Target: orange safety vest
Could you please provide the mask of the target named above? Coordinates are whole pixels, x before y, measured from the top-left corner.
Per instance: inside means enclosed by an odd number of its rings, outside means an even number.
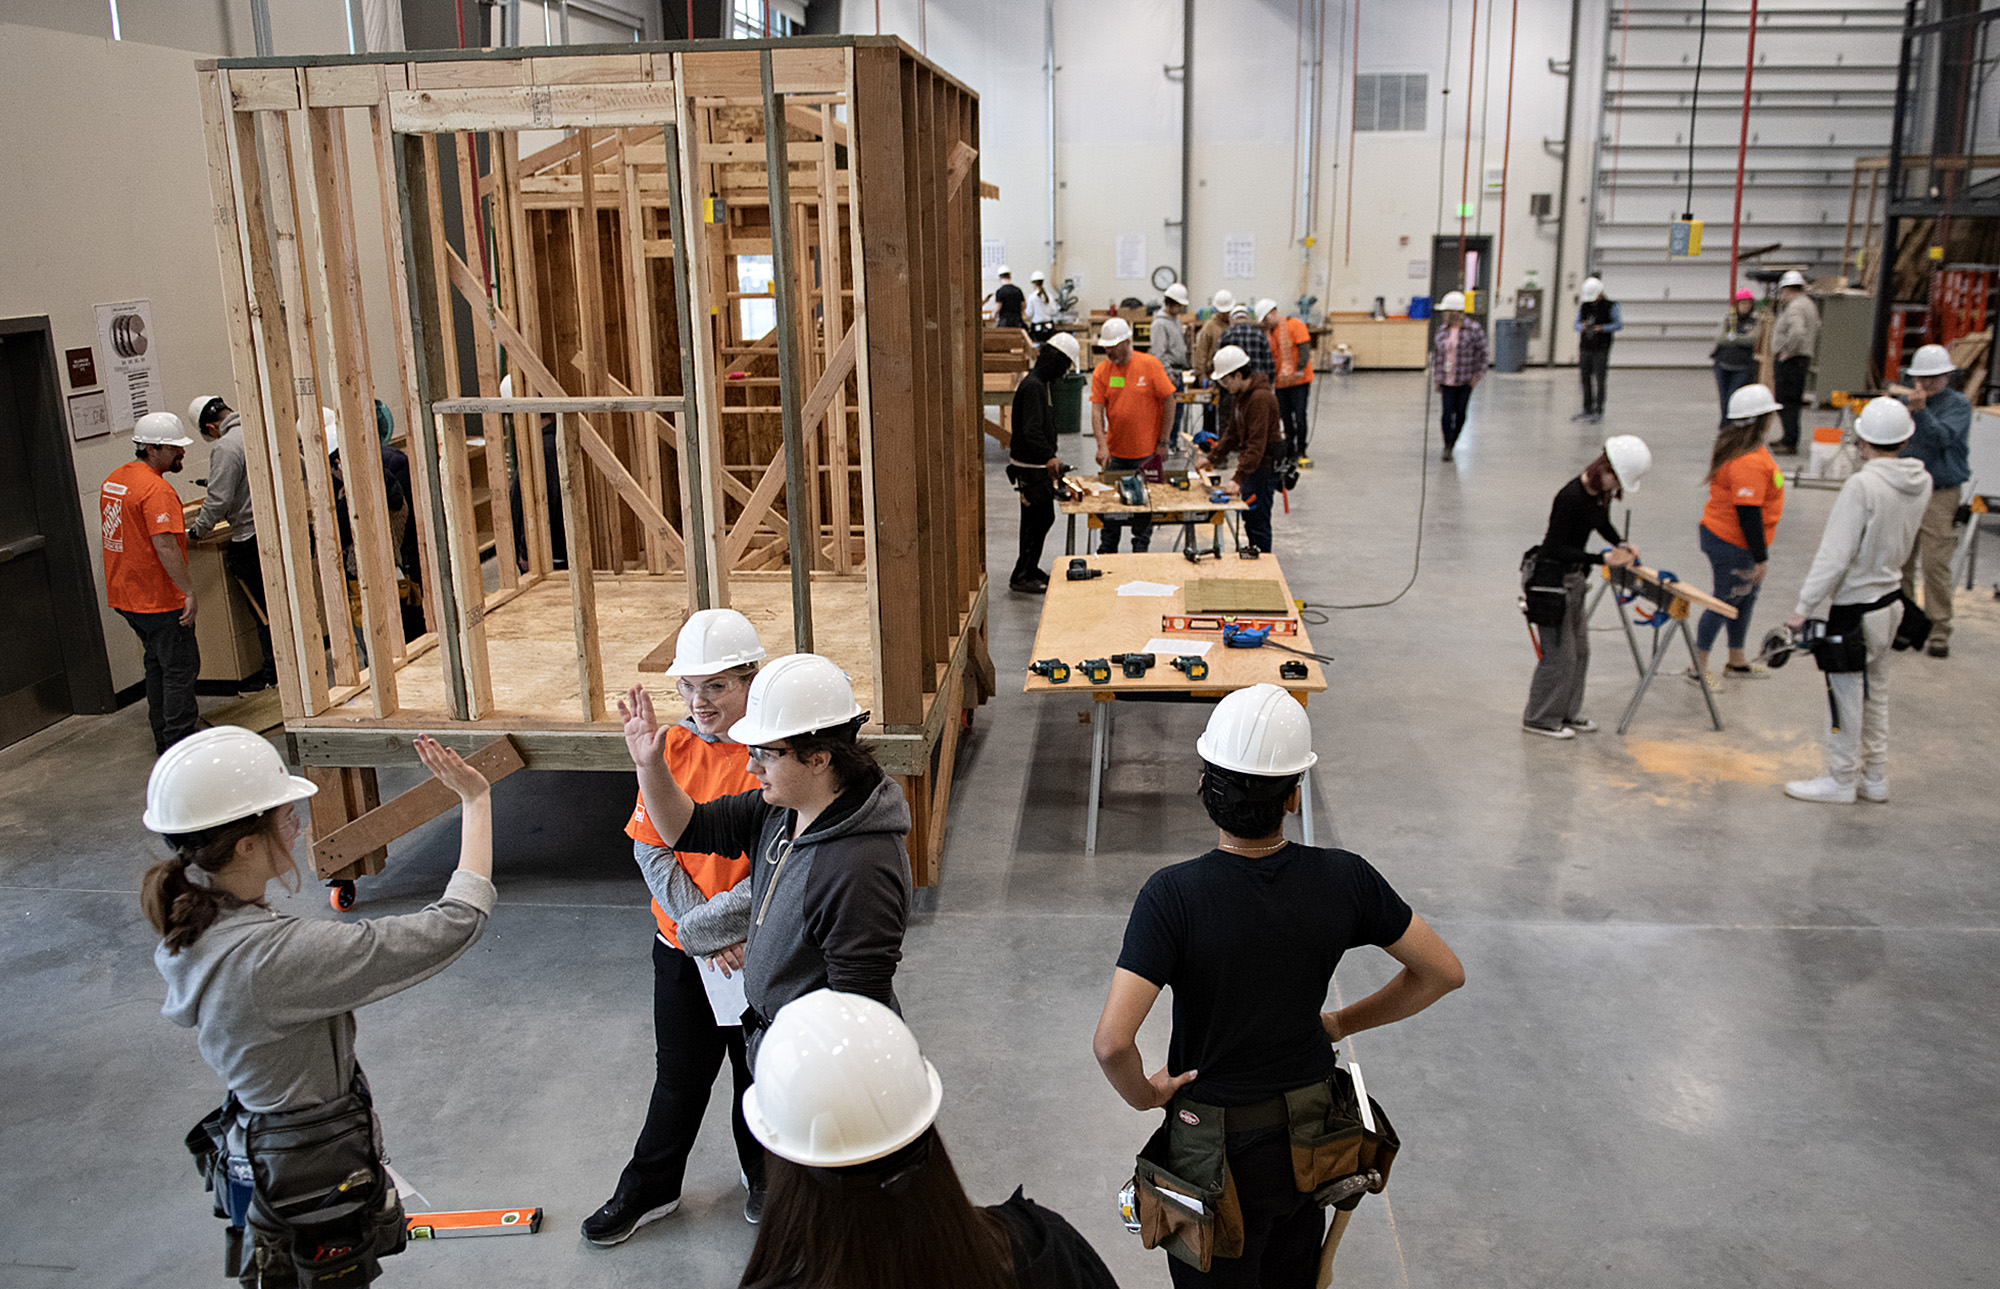
[[[677,782],[695,802],[705,802],[759,788],[758,780],[746,769],[747,753],[741,745],[726,741],[708,741],[682,723],[670,729],[662,758]],[[749,876],[751,861],[747,855],[726,856],[692,852],[676,852],[676,859],[706,896],[712,897],[730,889]],[[640,797],[625,831],[632,839],[663,848],[668,845],[653,826]],[[675,922],[655,899],[651,906],[660,934],[676,947],[680,947]]]

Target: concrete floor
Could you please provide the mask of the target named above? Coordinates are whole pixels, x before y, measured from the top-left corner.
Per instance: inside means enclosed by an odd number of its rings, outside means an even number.
[[[1710,731],[1697,693],[1673,678],[1656,686],[1631,733],[1546,742],[1517,728],[1532,657],[1514,602],[1518,554],[1539,537],[1551,495],[1611,431],[1643,433],[1657,459],[1634,508],[1635,538],[1649,561],[1707,581],[1695,534],[1715,405],[1707,373],[1613,372],[1607,422],[1577,426],[1572,372],[1496,376],[1481,389],[1454,466],[1420,436],[1421,378],[1386,373],[1319,381],[1314,458],[1276,540],[1296,593],[1320,604],[1386,600],[1409,578],[1420,497],[1425,503],[1421,576],[1393,607],[1335,613],[1313,640],[1336,656],[1330,693],[1314,703],[1322,832],[1371,858],[1465,959],[1470,984],[1429,1013],[1354,1043],[1406,1143],[1387,1196],[1365,1200],[1340,1257],[1340,1283],[1371,1286],[1992,1284],[2000,1246],[1987,1204],[2000,1182],[2000,953],[1999,807],[1986,742],[1999,723],[2000,608],[1986,591],[1963,596],[1951,661],[1896,657],[1891,803],[1834,808],[1787,801],[1777,784],[1817,772],[1822,687],[1808,664],[1724,692],[1725,733]],[[629,777],[518,775],[497,790],[500,904],[478,948],[436,980],[366,1011],[359,1034],[398,1168],[440,1209],[540,1203],[548,1218],[540,1236],[416,1246],[387,1266],[401,1285],[732,1285],[751,1245],[718,1094],[678,1214],[610,1252],[582,1245],[576,1224],[607,1195],[638,1124],[650,1078],[649,917],[619,829],[632,797]],[[1193,790],[1201,708],[1134,707],[1122,713],[1097,857],[1081,857],[1088,737],[1077,700],[1019,695],[1039,602],[997,590],[991,620],[1003,691],[965,741],[941,886],[921,894],[898,988],[947,1089],[942,1127],[976,1200],[996,1203],[1017,1184],[1076,1223],[1128,1285],[1166,1285],[1165,1262],[1119,1228],[1113,1198],[1152,1122],[1121,1104],[1095,1069],[1088,1044],[1132,896],[1148,873],[1213,841]],[[182,1132],[221,1097],[189,1034],[166,1024],[135,884],[153,849],[137,820],[151,753],[142,710],[73,720],[0,754],[0,1086],[8,1091],[0,1125],[0,1287],[202,1284],[219,1273],[220,1233],[181,1150]],[[455,856],[450,818],[398,844],[388,873],[362,883],[363,913],[406,912],[434,896]],[[1799,490],[1790,498],[1752,637],[1787,614],[1833,494]],[[1589,712],[1609,726],[1635,681],[1608,608],[1600,613]],[[1001,588],[1014,551],[1015,506],[988,443],[989,566]],[[1387,956],[1363,950],[1342,967],[1334,992],[1351,1000],[1388,978]],[[311,886],[283,906],[304,916],[332,916]],[[1164,1003],[1142,1040],[1151,1061],[1164,1055]],[[1983,583],[2000,573],[2000,542],[1986,539]]]

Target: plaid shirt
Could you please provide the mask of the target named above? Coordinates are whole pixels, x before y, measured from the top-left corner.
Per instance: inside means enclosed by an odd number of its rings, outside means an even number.
[[[1488,365],[1488,347],[1484,331],[1476,321],[1466,318],[1458,330],[1455,344],[1450,343],[1451,329],[1442,325],[1438,328],[1433,345],[1432,368],[1436,382],[1440,386],[1473,385],[1485,372]]]
[[[1250,322],[1242,322],[1230,325],[1221,336],[1218,348],[1234,345],[1243,348],[1250,361],[1247,369],[1258,372],[1274,380],[1278,372],[1268,338],[1262,327]]]

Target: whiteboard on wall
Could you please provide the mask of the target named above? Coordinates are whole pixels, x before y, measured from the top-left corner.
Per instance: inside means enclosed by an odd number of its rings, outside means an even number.
[[[1224,279],[1247,280],[1255,278],[1255,235],[1228,235],[1223,240],[1223,274]]]

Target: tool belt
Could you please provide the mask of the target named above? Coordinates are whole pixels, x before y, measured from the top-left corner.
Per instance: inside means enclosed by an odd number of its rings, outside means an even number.
[[[1822,672],[1833,674],[1865,672],[1867,664],[1867,647],[1863,620],[1868,613],[1889,607],[1899,602],[1902,593],[1896,591],[1867,604],[1833,605],[1829,611],[1825,636],[1813,643],[1816,663]]]
[[[1567,594],[1565,571],[1561,564],[1541,559],[1541,548],[1538,544],[1524,552],[1520,565],[1520,578],[1522,590],[1521,606],[1528,623],[1538,626],[1558,626],[1563,623],[1567,610]]]
[[[225,1272],[249,1284],[364,1285],[380,1275],[379,1259],[402,1251],[408,1239],[400,1196],[390,1180],[368,1084],[357,1066],[349,1092],[326,1103],[291,1111],[248,1112],[232,1094],[188,1133],[185,1142],[207,1187],[214,1193],[216,1216],[230,1218],[227,1198],[230,1175],[252,1186],[246,1221],[253,1239],[251,1257],[244,1260],[241,1232],[232,1227]]]
[[[1294,1185],[1322,1206],[1351,1211],[1364,1193],[1382,1191],[1401,1142],[1379,1104],[1370,1098],[1377,1131],[1363,1128],[1353,1082],[1345,1069],[1337,1069],[1331,1078],[1246,1107],[1211,1107],[1178,1095],[1168,1105],[1166,1119],[1137,1156],[1133,1182],[1142,1242],[1147,1249],[1164,1247],[1170,1256],[1207,1273],[1214,1258],[1242,1257],[1244,1245],[1243,1217],[1226,1156],[1227,1135],[1283,1126],[1289,1131]]]

